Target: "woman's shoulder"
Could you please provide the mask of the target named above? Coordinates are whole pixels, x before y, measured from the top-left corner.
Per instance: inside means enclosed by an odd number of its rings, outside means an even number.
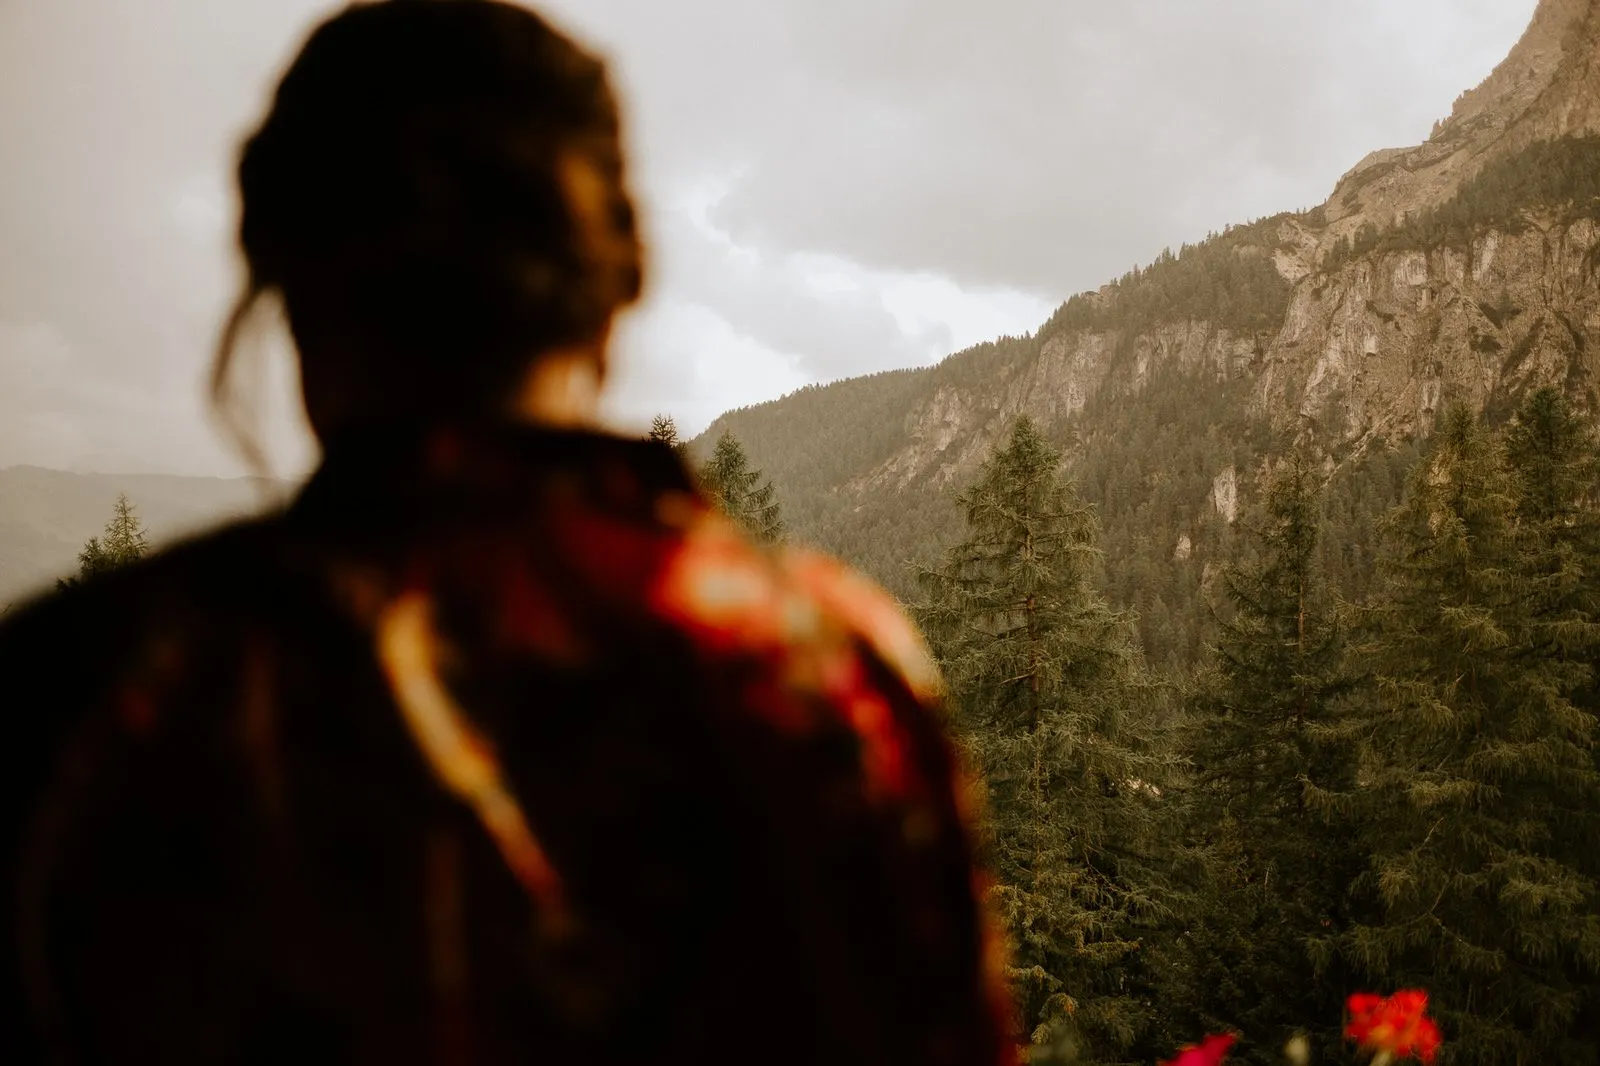
[[[906,682],[918,698],[933,699],[943,695],[942,677],[920,630],[911,619],[902,605],[881,586],[857,570],[828,555],[811,550],[791,547],[780,551],[777,561],[784,574],[867,645]]]
[[[725,521],[711,518],[687,532],[650,592],[654,607],[710,647],[731,652],[768,650],[776,655],[799,654],[809,648],[845,641],[868,649],[920,700],[937,699],[942,693],[941,677],[922,635],[899,603],[875,582],[831,556],[805,548],[786,545],[768,548],[757,547]]]

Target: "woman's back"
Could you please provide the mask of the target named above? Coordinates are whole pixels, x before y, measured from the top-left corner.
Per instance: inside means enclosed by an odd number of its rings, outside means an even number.
[[[819,559],[755,549],[703,504],[669,449],[586,431],[502,427],[385,431],[335,450],[287,514],[225,531],[31,608],[0,629],[10,739],[3,749],[5,883],[15,888],[0,1042],[34,1031],[43,1044],[0,1046],[3,1061],[144,1062],[552,1062],[995,1063],[1004,1055],[1003,1011],[949,752],[932,715],[934,676],[911,629],[881,593]]]
[[[641,293],[643,258],[605,66],[525,8],[492,0],[387,0],[353,5],[314,29],[239,156],[240,240],[249,280],[224,333],[214,385],[227,402],[232,343],[260,299],[276,301],[294,339],[308,421],[323,447],[324,464],[287,514],[232,529],[34,606],[0,628],[8,733],[0,758],[0,855],[8,897],[0,988],[0,1062],[610,1063],[991,1064],[1005,1057],[1001,1002],[949,751],[935,724],[934,676],[912,630],[880,593],[821,561],[759,552],[706,509],[669,449],[591,431],[614,317]]]

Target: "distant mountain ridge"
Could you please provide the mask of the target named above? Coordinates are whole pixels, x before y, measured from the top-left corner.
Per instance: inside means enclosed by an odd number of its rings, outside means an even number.
[[[1531,387],[1559,384],[1590,412],[1600,401],[1600,0],[1542,0],[1518,45],[1481,85],[1465,94],[1422,146],[1373,152],[1340,179],[1325,205],[1236,227],[1063,304],[1036,333],[978,345],[929,368],[840,382],[724,414],[693,445],[699,449],[728,429],[777,485],[793,533],[865,567],[904,596],[916,595],[909,562],[928,563],[960,520],[948,498],[1021,413],[1031,414],[1065,450],[1069,467],[1105,522],[1109,587],[1153,625],[1203,612],[1200,600],[1263,467],[1295,444],[1309,449],[1335,480],[1426,435],[1442,405],[1460,399],[1498,419]],[[1354,484],[1360,508],[1377,508],[1380,497]]]
[[[149,533],[154,548],[236,518],[258,512],[285,498],[289,484],[250,478],[233,479],[155,475],[81,474],[29,466],[0,467],[0,609],[53,586],[55,579],[76,572],[78,553],[89,538],[100,534],[120,493],[127,494]]]

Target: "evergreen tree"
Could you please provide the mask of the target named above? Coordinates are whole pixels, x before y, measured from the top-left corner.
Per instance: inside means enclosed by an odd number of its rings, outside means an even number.
[[[646,439],[666,445],[681,456],[685,454],[686,444],[680,440],[679,434],[674,419],[668,415],[655,415],[652,420],[652,424]]]
[[[1343,803],[1354,785],[1355,745],[1343,702],[1353,683],[1343,668],[1342,639],[1317,567],[1320,533],[1320,477],[1298,458],[1289,458],[1269,477],[1259,514],[1244,524],[1251,557],[1226,569],[1223,582],[1232,616],[1221,622],[1211,667],[1192,702],[1188,748],[1194,767],[1189,829],[1204,859],[1195,894],[1201,905],[1186,945],[1193,954],[1193,1006],[1201,1026],[1211,1031],[1230,1026],[1243,1033],[1239,1057],[1277,1064],[1280,1047],[1297,1032],[1307,1032],[1324,1054],[1337,1054],[1344,977],[1338,973],[1314,975],[1309,944],[1344,922],[1344,888],[1359,868]]]
[[[783,525],[774,487],[770,481],[764,481],[760,470],[751,468],[743,447],[731,433],[725,431],[717,441],[711,456],[701,468],[699,473],[702,486],[716,505],[760,542],[776,542],[783,537]]]
[[[1600,557],[1600,522],[1594,508],[1595,492],[1600,486],[1600,454],[1589,423],[1577,414],[1563,392],[1546,386],[1530,395],[1514,416],[1505,433],[1506,458],[1513,481],[1516,517],[1529,549],[1537,555],[1536,567],[1569,578],[1563,591],[1567,597],[1579,595],[1582,572]]]
[[[681,439],[674,419],[669,415],[655,415],[652,420],[651,428],[645,439],[668,446],[679,459],[687,465],[690,461],[689,443]]]
[[[1595,881],[1572,857],[1575,839],[1591,845],[1600,783],[1592,755],[1595,722],[1572,699],[1588,682],[1590,664],[1600,652],[1600,630],[1554,597],[1543,553],[1516,521],[1520,501],[1503,452],[1466,409],[1447,412],[1428,456],[1412,476],[1406,499],[1385,525],[1390,546],[1383,593],[1368,609],[1363,654],[1372,667],[1371,761],[1363,776],[1370,867],[1356,883],[1372,910],[1341,939],[1348,957],[1379,985],[1429,987],[1444,1027],[1451,1063],[1595,1062],[1596,1040],[1573,1024],[1600,969],[1600,913]]]
[[[147,534],[132,505],[125,494],[120,494],[115,504],[112,518],[108,521],[101,536],[90,538],[79,555],[79,574],[56,581],[58,589],[70,588],[96,575],[130,565],[142,559],[148,551]]]
[[[1129,618],[1111,610],[1091,585],[1098,557],[1096,517],[1060,475],[1061,461],[1025,416],[959,501],[966,513],[967,539],[949,551],[941,568],[923,573],[928,599],[918,610],[948,678],[954,733],[988,787],[987,859],[998,879],[998,901],[1014,940],[1013,976],[1020,1018],[1035,1043],[1052,1043],[1063,1028],[1070,1028],[1090,1061],[1118,1060],[1128,1054],[1150,1026],[1138,953],[1140,930],[1158,910],[1161,893],[1148,860],[1167,762],[1150,751],[1146,719],[1149,695]]]
[[[1587,640],[1588,626],[1600,616],[1600,517],[1595,508],[1595,493],[1600,484],[1600,454],[1591,425],[1575,411],[1562,391],[1545,387],[1528,396],[1505,431],[1506,450],[1517,501],[1516,512],[1530,579],[1540,586],[1542,611],[1548,622],[1542,632],[1552,642],[1534,652],[1542,658],[1562,662],[1590,662],[1587,679],[1576,687],[1570,698],[1592,718],[1600,708],[1600,686],[1593,672],[1594,648]],[[1600,847],[1596,847],[1596,818],[1568,819],[1554,828],[1554,847],[1587,878],[1600,881]],[[1589,981],[1577,1031],[1600,1032],[1600,981]],[[1598,760],[1600,755],[1591,733],[1591,755]]]

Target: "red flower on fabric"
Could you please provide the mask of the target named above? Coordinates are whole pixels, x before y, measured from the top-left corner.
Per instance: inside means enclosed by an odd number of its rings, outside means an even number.
[[[1233,1034],[1208,1035],[1200,1044],[1183,1048],[1174,1059],[1165,1062],[1160,1066],[1220,1066],[1236,1040]]]
[[[1368,993],[1358,993],[1350,996],[1346,1005],[1351,1016],[1344,1035],[1364,1049],[1397,1058],[1415,1057],[1423,1063],[1431,1063],[1442,1041],[1437,1024],[1425,1015],[1429,996],[1423,990],[1402,990],[1387,998]]]

